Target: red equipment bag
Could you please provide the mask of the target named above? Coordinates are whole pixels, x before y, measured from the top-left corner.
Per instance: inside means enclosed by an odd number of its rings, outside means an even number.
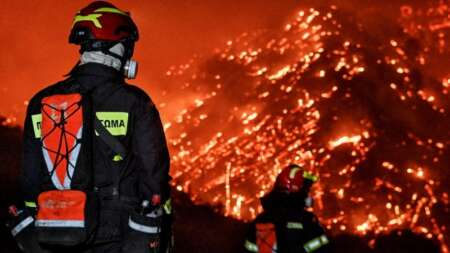
[[[78,182],[87,182],[92,181],[91,174],[92,168],[88,160],[90,150],[81,150],[82,143],[86,149],[93,138],[82,129],[87,128],[83,115],[90,115],[84,110],[87,106],[80,93],[52,95],[41,100],[41,107],[41,140],[43,157],[53,186],[47,191],[42,192],[38,197],[38,211],[35,224],[38,239],[40,243],[58,246],[73,246],[85,243],[93,236],[97,224],[98,200],[94,192],[85,185],[74,183],[72,179],[78,174]]]
[[[39,209],[36,218],[35,225],[37,232],[39,242],[46,244],[64,246],[75,246],[87,242],[94,231],[95,227],[98,206],[96,206],[97,201],[94,195],[89,196],[85,192],[76,190],[54,190],[41,193],[38,198],[38,203]]]
[[[257,244],[259,251],[257,252],[262,253],[270,253],[277,252],[277,246],[276,233],[274,224],[270,223],[258,223],[257,225],[256,223],[257,240]]]

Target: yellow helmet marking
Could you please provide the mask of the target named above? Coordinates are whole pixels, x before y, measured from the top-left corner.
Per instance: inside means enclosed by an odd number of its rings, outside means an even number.
[[[102,16],[102,14],[90,14],[85,16],[81,15],[76,15],[74,19],[73,25],[74,25],[78,22],[87,21],[93,22],[96,27],[98,28],[102,28],[102,26],[98,18]]]
[[[297,172],[301,170],[299,167],[294,167],[296,168],[292,168],[289,175],[290,179],[294,179],[297,173]]]
[[[114,13],[123,15],[128,16],[130,16],[127,13],[115,8],[107,7],[103,7],[98,9],[97,9],[93,12],[98,13]]]
[[[308,179],[314,182],[316,182],[319,178],[319,177],[310,172],[305,171],[303,174],[303,177],[306,179]]]

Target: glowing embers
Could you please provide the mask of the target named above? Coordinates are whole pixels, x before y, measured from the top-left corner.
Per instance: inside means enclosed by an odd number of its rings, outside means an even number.
[[[339,146],[343,144],[349,143],[356,144],[362,139],[361,135],[357,135],[353,136],[344,136],[337,139],[329,142],[331,148],[334,148]]]
[[[448,73],[436,80],[425,78],[422,84],[417,82],[417,72],[427,67],[430,61],[429,51],[423,50],[412,58],[408,34],[400,34],[396,37],[370,37],[370,31],[347,20],[336,8],[318,11],[311,9],[299,11],[280,31],[259,31],[246,33],[230,41],[208,61],[199,63],[192,62],[198,69],[180,67],[185,78],[179,83],[190,83],[182,88],[192,96],[184,103],[188,106],[177,111],[178,115],[167,126],[173,157],[173,178],[177,189],[185,191],[198,203],[208,203],[224,214],[246,220],[253,218],[262,210],[258,199],[270,190],[277,174],[284,165],[295,162],[319,174],[321,179],[314,189],[315,211],[327,227],[335,232],[343,231],[369,235],[399,228],[409,228],[440,240],[443,244],[447,237],[443,235],[447,228],[437,216],[436,206],[448,202],[441,179],[448,175],[446,152],[449,146],[448,139],[441,131],[430,131],[430,125],[440,129],[448,129],[450,124],[444,116],[449,107],[445,102],[448,86]]]
[[[286,75],[290,70],[291,69],[290,66],[286,66],[277,71],[273,74],[269,76],[268,77],[269,80],[276,80],[280,79]]]

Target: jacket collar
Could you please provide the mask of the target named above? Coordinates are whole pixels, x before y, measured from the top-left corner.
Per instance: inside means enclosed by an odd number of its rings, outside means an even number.
[[[86,91],[93,90],[101,86],[120,85],[124,84],[124,77],[122,73],[111,67],[96,63],[87,63],[85,64],[76,66],[69,74],[72,79],[77,81],[80,86]],[[106,86],[105,89],[109,89]]]
[[[303,210],[305,206],[304,205],[304,199],[308,196],[301,193],[294,193],[288,194],[274,191],[270,192],[260,199],[262,207],[265,211],[274,212],[282,212],[285,210]]]
[[[93,78],[97,78],[105,80],[110,80],[123,81],[124,79],[123,74],[119,71],[111,67],[102,64],[96,63],[87,63],[85,64],[76,66],[69,74],[72,77],[77,78],[75,79],[87,77]]]

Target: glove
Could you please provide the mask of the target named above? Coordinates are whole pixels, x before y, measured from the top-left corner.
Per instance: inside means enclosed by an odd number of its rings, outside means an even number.
[[[18,246],[23,252],[28,253],[49,253],[49,251],[42,249],[37,240],[34,232],[34,217],[36,213],[36,209],[27,207],[23,209],[19,209],[15,206],[10,206],[8,210],[10,215],[10,217],[6,224],[6,225],[11,231],[12,235],[16,241]]]
[[[160,250],[160,241],[162,222],[164,212],[161,206],[150,206],[149,200],[142,203],[141,212],[131,212],[129,217],[128,226],[128,231],[125,237],[123,248],[123,251],[129,253],[158,253]],[[152,205],[154,203],[152,198]]]

